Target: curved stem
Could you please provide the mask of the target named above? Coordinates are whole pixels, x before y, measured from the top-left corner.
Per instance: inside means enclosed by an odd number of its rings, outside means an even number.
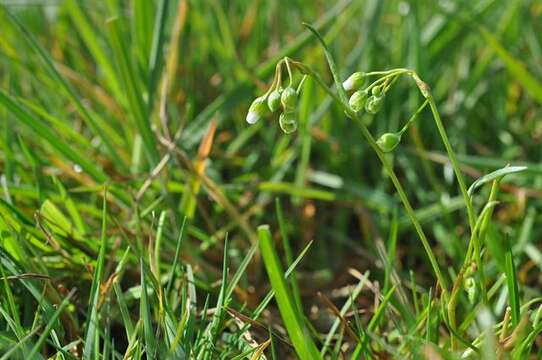
[[[362,130],[362,134],[378,157],[384,167],[394,186],[402,202],[406,212],[416,231],[420,239],[428,257],[433,270],[442,290],[444,298],[447,298],[448,292],[447,287],[447,283],[441,271],[435,256],[432,250],[428,240],[408,198],[404,189],[396,175],[392,166],[378,145],[366,126],[361,119],[360,115],[351,110],[347,103],[329,88],[321,78],[320,76],[307,66],[298,62],[292,62],[292,64],[299,68],[302,72],[314,78],[317,83],[330,95],[335,102],[337,102],[350,117],[359,121]]]
[[[289,77],[289,86],[292,86],[293,81],[293,77],[292,72],[290,66],[289,59],[290,58],[286,57],[284,58],[287,69],[287,70]]]
[[[441,271],[435,256],[432,250],[428,240],[408,198],[404,189],[396,175],[392,166],[376,142],[366,126],[363,122],[358,114],[352,113],[355,119],[361,123],[362,134],[378,157],[384,167],[396,190],[402,202],[406,212],[416,231],[420,239],[428,257],[436,277],[441,286],[444,298],[447,298],[447,283]]]
[[[458,182],[460,190],[464,199],[466,205],[469,224],[470,225],[471,233],[473,232],[476,220],[474,210],[470,196],[468,195],[468,191],[455,154],[450,143],[435,102],[433,97],[430,93],[427,97],[433,116],[436,125],[441,138],[443,142]]]

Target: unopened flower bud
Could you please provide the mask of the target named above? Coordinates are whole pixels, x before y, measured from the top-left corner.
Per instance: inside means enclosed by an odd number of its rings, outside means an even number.
[[[389,152],[393,151],[396,146],[400,143],[401,139],[401,135],[397,133],[384,133],[376,142],[380,149],[384,152]]]
[[[365,104],[365,110],[369,113],[371,114],[375,114],[382,108],[384,97],[377,97],[373,95],[369,97]]]
[[[267,99],[267,104],[271,112],[275,112],[280,106],[281,102],[281,92],[277,89],[270,93]]]
[[[269,110],[267,106],[266,99],[264,96],[260,96],[253,101],[249,108],[246,118],[247,123],[251,124],[255,123],[268,114]]]
[[[366,77],[366,74],[362,72],[356,72],[351,75],[344,81],[342,85],[345,90],[347,91],[360,89],[364,82]]]
[[[286,87],[282,92],[281,97],[281,103],[284,110],[287,111],[293,110],[296,108],[297,100],[297,94],[294,88],[290,87]]]
[[[297,115],[295,111],[287,111],[285,112],[280,114],[279,119],[279,124],[284,133],[289,134],[293,133],[297,128]]]
[[[475,281],[473,277],[469,277],[464,280],[464,288],[467,293],[467,296],[471,304],[475,304],[474,303],[476,299],[476,294],[477,290]]]
[[[361,111],[364,108],[368,95],[367,91],[363,90],[359,90],[355,92],[354,92],[350,98],[349,100],[349,104],[354,111],[357,112]]]
[[[382,94],[382,86],[376,85],[378,86],[374,86],[371,90],[372,95],[374,95],[376,97],[380,97]]]

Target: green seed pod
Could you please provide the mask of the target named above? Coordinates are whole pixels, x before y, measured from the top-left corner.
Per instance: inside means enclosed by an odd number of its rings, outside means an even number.
[[[265,96],[260,96],[254,100],[249,108],[246,118],[247,123],[252,124],[256,123],[258,121],[269,113],[269,109],[268,109]]]
[[[400,143],[401,139],[401,135],[398,133],[385,133],[376,142],[380,149],[384,152],[389,152],[393,151],[396,146]]]
[[[365,109],[368,113],[372,114],[376,114],[382,107],[384,98],[383,96],[379,97],[377,97],[373,95],[369,97],[365,104]]]
[[[374,86],[371,90],[372,95],[376,97],[380,97],[382,94],[382,86],[376,85],[378,86]]]
[[[288,112],[281,113],[279,117],[279,122],[280,126],[284,133],[289,134],[293,133],[297,128],[297,115],[295,111],[286,111]]]
[[[473,304],[475,303],[477,290],[475,281],[473,277],[469,277],[464,280],[464,288],[467,293],[468,298],[470,303]]]
[[[280,107],[281,99],[281,91],[277,89],[270,93],[267,99],[267,104],[271,112],[275,112]]]
[[[359,90],[355,92],[354,92],[350,98],[349,100],[349,104],[354,111],[357,112],[361,111],[364,108],[366,100],[367,100],[368,94],[366,90]]]
[[[347,91],[356,90],[360,89],[363,84],[364,83],[366,78],[366,74],[362,72],[356,72],[351,75],[344,81],[342,85],[345,90]]]
[[[290,87],[286,87],[282,92],[281,97],[281,102],[282,106],[285,111],[290,111],[295,109],[296,108],[297,100],[297,94],[294,88]]]

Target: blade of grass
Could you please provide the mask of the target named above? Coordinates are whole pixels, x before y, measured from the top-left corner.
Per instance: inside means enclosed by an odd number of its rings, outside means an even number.
[[[10,20],[23,35],[23,37],[31,47],[39,56],[44,64],[46,69],[55,81],[65,92],[68,97],[74,104],[90,127],[103,141],[108,153],[117,165],[125,170],[127,167],[123,160],[119,157],[117,152],[111,141],[98,125],[97,121],[93,118],[69,83],[67,82],[57,70],[52,59],[38,43],[33,36],[21,23],[17,18],[4,8]]]
[[[143,321],[144,341],[147,354],[150,358],[155,358],[157,354],[157,344],[154,335],[153,331],[151,314],[150,309],[150,305],[147,292],[147,269],[142,258],[140,260],[141,284],[140,313],[140,317]]]
[[[107,22],[109,37],[115,57],[123,88],[125,89],[132,116],[139,133],[143,139],[145,152],[152,168],[161,160],[158,152],[154,134],[151,128],[149,114],[143,100],[140,82],[136,78],[134,68],[126,48],[126,41],[122,38],[119,18],[114,18]]]
[[[35,132],[38,136],[42,138],[65,157],[81,167],[84,171],[94,178],[98,182],[102,183],[108,180],[107,175],[93,163],[77,152],[68,144],[61,140],[61,138],[38,120],[30,115],[23,107],[11,98],[4,92],[0,89],[0,103],[9,111],[14,115],[17,120],[23,123]]]
[[[54,326],[56,321],[60,315],[68,305],[71,299],[75,292],[74,288],[64,299],[47,323],[47,325],[32,349],[28,355],[28,359],[34,359],[36,355],[46,340]]]
[[[107,215],[107,187],[104,187],[104,197],[102,211],[102,219],[101,238],[100,249],[93,277],[89,299],[90,301],[88,311],[89,315],[87,326],[87,331],[85,337],[85,343],[83,351],[83,357],[86,359],[91,359],[95,343],[99,338],[99,328],[98,324],[99,320],[98,304],[100,295],[100,287],[103,275],[105,259],[107,248],[107,237],[106,233]]]
[[[519,292],[518,281],[512,251],[510,245],[505,255],[505,271],[507,282],[509,303],[512,310],[511,316],[512,318],[512,323],[515,328],[518,325],[520,320],[520,305]]]
[[[270,231],[268,226],[263,225],[258,227],[258,234],[260,242],[260,247],[271,285],[275,291],[276,297],[280,312],[288,333],[299,357],[303,359],[322,359],[303,322],[303,315],[299,313],[287,284],[284,278],[284,273],[274,246]]]

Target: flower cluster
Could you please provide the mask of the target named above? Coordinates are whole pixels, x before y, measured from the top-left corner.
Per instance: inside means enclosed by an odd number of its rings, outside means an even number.
[[[282,110],[279,116],[279,124],[284,133],[290,134],[297,130],[298,122],[298,115],[297,106],[299,89],[297,90],[292,86],[293,82],[291,70],[287,57],[277,64],[277,69],[275,73],[275,77],[271,86],[267,93],[255,99],[252,103],[246,116],[246,120],[249,124],[253,124],[262,118],[281,109]],[[289,78],[290,78],[289,85],[283,88],[281,83],[282,67],[283,63],[287,67]],[[298,87],[301,87],[303,80]]]
[[[375,114],[379,112],[383,105],[385,96],[392,78],[388,78],[383,81],[377,80],[364,89],[363,86],[369,74],[362,72],[355,72],[346,79],[341,86],[347,91],[354,91],[349,99],[349,103],[351,110],[358,114],[364,110],[369,114]],[[377,140],[377,144],[383,152],[391,152],[400,142],[402,133],[385,133]]]

